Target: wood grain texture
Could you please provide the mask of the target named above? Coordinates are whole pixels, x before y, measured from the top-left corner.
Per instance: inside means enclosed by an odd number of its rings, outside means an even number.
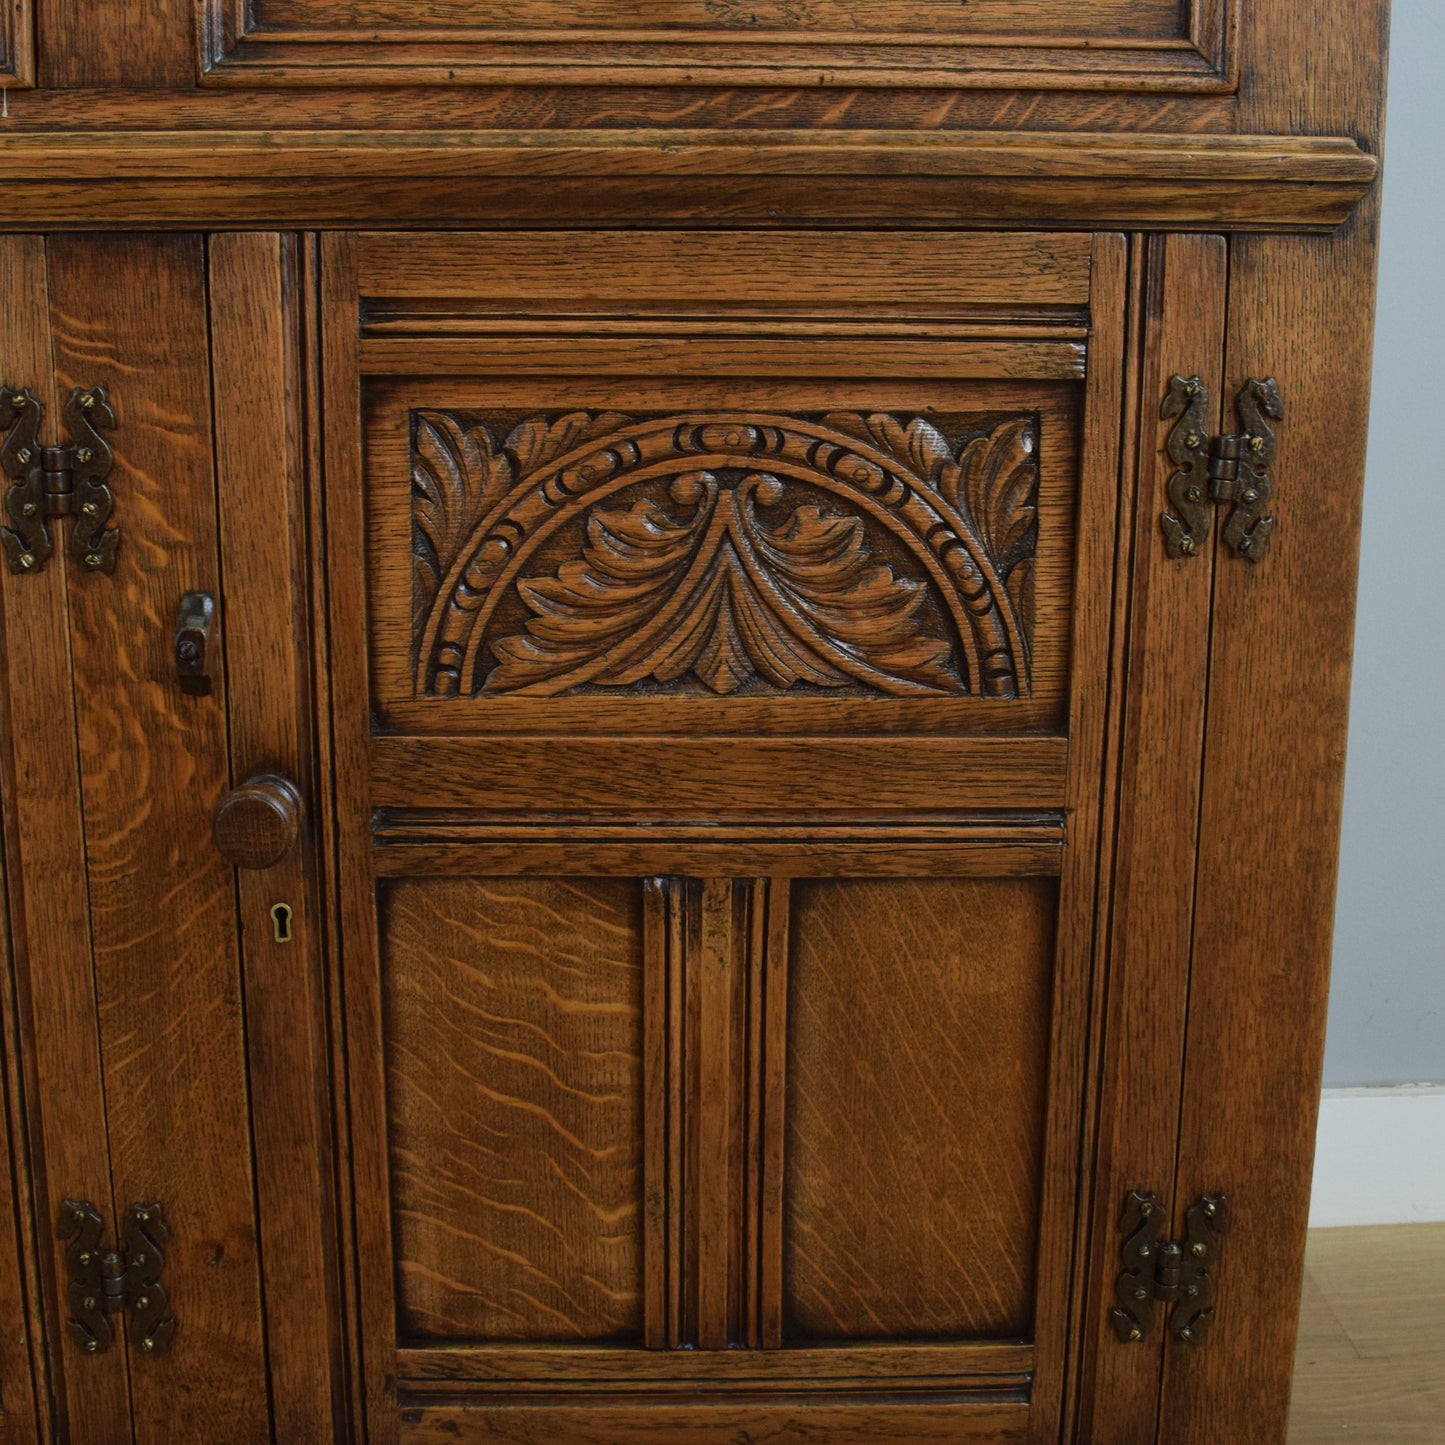
[[[40,83],[47,88],[64,89],[111,87],[124,90],[183,89],[194,86],[198,67],[192,0],[109,0],[101,6],[88,5],[85,0],[44,0],[39,35]]]
[[[974,45],[996,36],[1074,38],[1087,28],[1108,27],[1122,37],[1161,39],[1184,38],[1190,20],[1206,7],[1189,0],[1184,18],[1174,0],[1015,0],[978,0],[963,17],[943,0],[922,0],[914,7],[901,0],[814,0],[807,8],[766,2],[750,13],[697,0],[681,0],[669,10],[665,29],[643,0],[609,4],[604,0],[534,0],[523,14],[499,0],[419,0],[410,6],[393,0],[253,0],[249,7],[255,29],[300,32],[329,29],[355,44],[368,45],[375,40],[366,30],[420,34],[439,30],[452,39],[459,31],[528,33],[541,40],[557,29],[605,31],[612,39],[629,40],[650,29],[659,40],[673,32],[711,32],[724,42],[753,28],[805,37],[844,29],[864,38],[887,38],[911,30],[937,38],[937,44]]]
[[[310,655],[306,591],[305,491],[297,255],[290,239],[261,233],[213,236],[208,245],[209,297],[220,540],[225,560],[222,631],[227,673],[231,780],[238,782],[268,768],[293,781],[314,814],[317,776],[311,756]],[[271,869],[236,871],[246,1002],[246,1033],[274,1428],[278,1437],[322,1440],[334,1435],[340,1375],[335,1325],[339,1311],[325,991],[320,946],[322,907],[310,819],[299,844]],[[279,901],[293,909],[290,942],[277,943],[269,911]]]
[[[794,883],[788,989],[788,1102],[784,1240],[785,1336],[792,1341],[884,1337],[1029,1336],[1032,1331],[1050,991],[1056,896],[1052,883],[932,880],[908,883],[859,881]]]
[[[1283,245],[1232,240],[1226,384],[1231,394],[1253,376],[1274,376],[1288,400],[1289,432],[1282,464],[1291,482],[1275,493],[1276,542],[1262,567],[1217,563],[1200,852],[1200,875],[1210,880],[1196,911],[1190,1021],[1177,1191],[1181,1199],[1216,1189],[1229,1193],[1233,1215],[1231,1247],[1220,1269],[1220,1325],[1207,1352],[1171,1347],[1167,1357],[1161,1435],[1192,1445],[1222,1445],[1245,1431],[1264,1445],[1285,1439],[1324,1043],[1368,403],[1378,212],[1375,196],[1336,237]],[[1262,123],[1281,124],[1295,111],[1302,86],[1319,87],[1316,114],[1322,124],[1346,121],[1372,146],[1381,136],[1387,5],[1339,6],[1329,33],[1277,32],[1254,43],[1274,46],[1249,85],[1246,114]]]
[[[137,1439],[156,1442],[206,1433],[222,1411],[234,1441],[266,1439],[269,1429],[234,882],[211,842],[210,817],[228,774],[223,688],[209,700],[185,697],[174,680],[171,646],[176,607],[183,591],[220,590],[203,244],[200,238],[89,237],[51,241],[49,255],[57,376],[60,386],[103,385],[114,398],[123,435],[111,481],[125,519],[115,577],[85,576],[71,587],[72,646],[90,907],[115,1193],[119,1205],[160,1199],[172,1230],[164,1280],[183,1329],[163,1371],[140,1359],[131,1373]]]
[[[401,1415],[400,1438],[407,1445],[452,1445],[464,1441],[506,1442],[510,1445],[634,1445],[634,1441],[669,1445],[684,1438],[692,1445],[733,1445],[742,1438],[760,1445],[785,1445],[816,1440],[821,1445],[871,1445],[880,1440],[906,1441],[913,1445],[1016,1445],[1027,1438],[1029,1407],[1018,1398],[1001,1400],[954,1394],[915,1403],[894,1399],[871,1403],[847,1398],[779,1404],[728,1400],[671,1406],[649,1399],[582,1406],[569,1403],[497,1403],[484,1408],[441,1404],[408,1407]]]
[[[1445,1403],[1445,1336],[1436,1302],[1445,1277],[1445,1224],[1431,1224],[1310,1231],[1288,1435],[1289,1445],[1327,1445],[1351,1435],[1383,1445],[1432,1445]]]
[[[876,1342],[740,1351],[640,1350],[634,1348],[497,1346],[402,1349],[397,1356],[405,1390],[420,1397],[443,1386],[529,1393],[563,1378],[626,1390],[642,1386],[675,1395],[690,1389],[729,1390],[738,1394],[829,1388],[837,1381],[852,1389],[938,1388],[1015,1389],[1026,1383],[1036,1358],[1032,1347],[1015,1342],[896,1343]]]
[[[65,1302],[63,1252],[52,1238],[63,1198],[86,1198],[115,1218],[90,921],[84,889],[86,858],[73,686],[67,572],[57,564],[34,576],[19,577],[0,568],[6,690],[3,805],[10,921],[31,1149],[36,1172],[35,1233],[42,1260],[46,1360],[57,1429],[102,1442],[129,1440],[130,1396],[125,1356],[119,1351],[96,1358],[83,1357],[64,1337]],[[5,365],[16,369],[54,416],[59,415],[45,242],[8,236],[0,244],[0,282],[11,301],[0,313]]]
[[[1027,132],[1216,135],[1235,129],[1233,98],[1203,95],[1169,97],[1018,89],[1002,92],[929,88],[887,91],[874,88],[739,88],[720,84],[683,89],[653,86],[415,87],[374,90],[352,87],[288,87],[283,97],[288,129],[326,131],[360,129],[511,130],[636,130],[717,129],[746,132],[779,129],[954,131],[984,129]],[[100,129],[275,131],[278,101],[274,88],[220,88],[181,91],[108,89],[98,91],[36,90],[11,95],[11,129],[20,132],[96,129],[98,105],[106,118]]]
[[[324,522],[325,630],[330,665],[324,681],[330,696],[331,817],[336,875],[337,977],[343,1052],[339,1058],[346,1085],[341,1111],[352,1167],[344,1174],[353,1194],[349,1222],[354,1243],[352,1368],[361,1428],[371,1440],[394,1445],[398,1438],[394,1361],[398,1338],[386,1070],[387,1064],[376,884],[370,863],[372,806],[367,751],[369,701],[365,645],[366,603],[363,555],[365,528],[360,471],[361,439],[357,353],[355,244],[351,237],[320,237],[318,288],[322,473],[321,518]]]
[[[1068,746],[1062,739],[1023,737],[940,739],[812,738],[802,744],[782,739],[742,739],[730,737],[557,739],[498,737],[487,738],[379,737],[370,744],[373,797],[378,806],[414,806],[421,782],[427,806],[590,811],[599,816],[796,816],[805,809],[879,816],[926,807],[947,811],[986,808],[1055,809],[1061,801]]]
[[[1097,1040],[1100,961],[1096,947],[1099,896],[1107,870],[1105,849],[1112,820],[1106,803],[1121,665],[1114,635],[1114,611],[1124,587],[1119,568],[1120,541],[1129,518],[1128,494],[1117,484],[1126,467],[1124,435],[1131,415],[1127,365],[1131,343],[1129,239],[1119,234],[1094,236],[1091,269],[1091,335],[1081,450],[1077,575],[1087,579],[1088,603],[1073,609],[1071,649],[1077,681],[1070,697],[1067,847],[1061,858],[1053,986],[1045,1156],[1060,1161],[1081,1158],[1087,1149],[1098,1090],[1089,1074]],[[1037,1358],[1030,1436],[1039,1445],[1070,1435],[1079,1350],[1087,1337],[1078,1319],[1087,1299],[1080,1268],[1088,1183],[1082,1172],[1062,1164],[1044,1168],[1040,1194],[1041,1219],[1034,1335]]]
[[[399,1326],[408,1339],[567,1341],[637,1339],[642,1336],[642,898],[636,883],[551,880],[449,880],[394,884],[385,896],[383,969],[388,1025],[388,1072]]]
[[[692,1294],[694,1343],[702,1350],[726,1349],[736,1333],[735,1299],[731,1283],[737,1276],[738,1233],[735,1226],[740,1187],[741,1080],[745,1076],[739,1007],[744,965],[740,902],[730,879],[706,879],[695,888],[695,908],[688,920],[688,983],[686,1029],[687,1080],[687,1185],[689,1278]]]
[[[385,298],[390,310],[412,298],[485,299],[493,308],[519,310],[522,302],[553,307],[560,301],[592,301],[588,310],[662,306],[680,301],[789,309],[800,304],[901,307],[912,303],[936,309],[953,304],[1039,307],[1081,305],[1088,300],[1089,248],[1086,236],[1018,232],[984,237],[952,232],[891,237],[885,251],[869,235],[807,232],[772,234],[647,231],[603,231],[571,236],[554,230],[495,234],[413,236],[380,232],[358,237],[358,296]]]
[[[41,1359],[45,1331],[39,1297],[40,1263],[30,1220],[34,1202],[31,1170],[25,1147],[25,1126],[15,973],[11,955],[4,817],[0,813],[0,1218],[12,1247],[0,1268],[0,1438],[18,1445],[39,1445],[42,1427],[37,1408],[37,1369],[45,1371]],[[0,687],[0,737],[7,732],[3,691]],[[3,613],[0,609],[0,664],[3,668]],[[8,770],[0,760],[0,777],[8,777]],[[45,1389],[46,1374],[40,1372],[41,1390]]]
[[[59,181],[185,181],[223,176],[308,181],[498,178],[672,178],[818,174],[837,178],[904,177],[1175,184],[1178,188],[1219,182],[1354,187],[1357,196],[1379,172],[1378,159],[1345,133],[1300,137],[1268,133],[1120,133],[1077,126],[1070,133],[1010,127],[962,130],[816,127],[730,130],[670,125],[657,134],[645,126],[576,128],[401,128],[374,123],[368,128],[322,123],[310,128],[247,124],[222,113],[210,127],[176,128],[177,110],[138,115],[152,125],[83,126],[53,122],[38,129],[14,126],[0,140],[6,160]],[[1055,268],[1082,254],[1044,236],[1028,248]],[[639,245],[707,248],[708,239],[641,234]],[[455,276],[456,295],[465,295],[482,280]],[[995,252],[1003,262],[1024,240],[1017,236]],[[982,244],[961,232],[952,242],[983,252]],[[364,256],[388,244],[379,238],[365,242]],[[818,235],[807,242],[818,248],[839,243]],[[41,97],[35,113],[43,118],[51,101]],[[110,104],[119,109],[130,99],[119,95]],[[450,244],[438,235],[431,246]]]
[[[536,0],[522,13],[490,0],[463,8],[443,0],[402,7],[390,0],[358,6],[327,0],[278,0],[242,8],[230,0],[205,0],[211,45],[209,80],[222,83],[315,83],[323,78],[361,83],[610,83],[622,78],[674,84],[835,84],[1000,86],[1018,84],[1110,90],[1218,91],[1228,89],[1231,0],[1186,0],[1184,7],[1158,0],[975,0],[962,15],[944,0],[866,5],[857,0],[777,0],[748,8],[728,0],[680,0],[662,17],[646,6]]]
[[[132,230],[190,230],[198,227],[349,230],[374,226],[420,233],[503,225],[580,229],[599,224],[628,226],[641,214],[658,225],[724,225],[753,228],[886,226],[904,232],[953,225],[981,230],[1042,224],[1054,229],[1132,228],[1170,231],[1329,232],[1349,218],[1368,182],[1131,180],[1078,180],[905,176],[881,192],[876,181],[852,175],[818,177],[803,158],[794,169],[696,180],[657,177],[424,179],[384,177],[282,181],[255,179],[52,181],[36,170],[9,185],[1,215],[10,231],[84,231],[100,225]]]
[[[493,365],[513,375],[590,371],[608,375],[781,376],[803,372],[816,377],[857,375],[860,339],[867,336],[869,372],[880,378],[911,378],[930,371],[962,378],[1080,380],[1084,374],[1086,348],[1077,341],[1055,341],[1050,334],[1029,344],[968,345],[989,323],[923,322],[919,341],[896,339],[883,315],[874,322],[797,321],[774,317],[749,322],[709,317],[703,326],[665,316],[653,321],[639,305],[635,320],[591,322],[540,315],[531,322],[537,336],[515,335],[525,325],[512,318],[433,317],[364,323],[370,339],[384,326],[406,333],[366,341],[362,370],[368,375],[456,375],[476,365],[476,344],[450,339],[456,333],[483,335]],[[715,344],[716,333],[764,331],[770,335],[750,335],[746,356]],[[990,321],[998,334],[1028,331],[1031,322]],[[790,330],[807,339],[804,346],[777,336]],[[940,357],[932,338],[949,340],[947,357]],[[851,336],[845,341],[821,334],[829,330]],[[615,332],[625,328],[631,335],[596,335],[588,332]],[[684,328],[705,334],[676,336]],[[434,329],[451,335],[424,335]]]
[[[1218,426],[1227,258],[1222,237],[1171,237],[1148,240],[1143,251],[1143,330],[1137,357],[1139,398],[1135,516],[1127,616],[1122,622],[1129,684],[1122,711],[1109,970],[1095,1191],[1091,1309],[1104,1324],[1118,1267],[1119,1220],[1128,1192],[1137,1189],[1168,1198],[1175,1149],[1188,994],[1213,557],[1168,560],[1159,521],[1172,463],[1162,447],[1168,428],[1158,411],[1173,374],[1201,378],[1215,404],[1209,425]],[[1154,1429],[1161,1337],[1124,1349],[1108,1334],[1086,1368],[1085,1418],[1106,1420],[1142,1437]]]
[[[13,0],[0,15],[0,75],[16,86],[32,86],[35,82],[35,62],[32,0]]]
[[[873,823],[837,827],[781,824],[733,830],[722,824],[702,824],[691,828],[650,825],[644,821],[602,829],[567,823],[530,835],[513,826],[445,825],[421,821],[402,825],[381,824],[373,865],[381,877],[476,876],[500,871],[535,876],[576,869],[590,876],[633,877],[694,871],[713,876],[765,875],[777,881],[795,877],[912,877],[942,874],[983,878],[1056,876],[1063,867],[1062,827],[954,824],[912,827]]]

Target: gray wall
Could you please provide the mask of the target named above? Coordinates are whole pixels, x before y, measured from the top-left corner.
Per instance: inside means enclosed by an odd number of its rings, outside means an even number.
[[[1356,646],[1326,1077],[1329,1086],[1445,1081],[1445,391],[1442,387],[1445,314],[1445,6],[1440,0],[1394,0],[1379,303]]]

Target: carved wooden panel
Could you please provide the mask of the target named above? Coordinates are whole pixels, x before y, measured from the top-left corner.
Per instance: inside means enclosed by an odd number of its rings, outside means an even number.
[[[1042,1171],[1056,893],[1048,880],[938,880],[794,882],[788,967],[788,1075],[783,1212],[783,1302],[785,1339],[1028,1337],[1033,1326]]]
[[[653,81],[678,84],[852,84],[984,87],[1007,85],[1134,90],[1226,90],[1232,83],[1228,51],[1234,7],[1231,0],[974,0],[965,7],[952,0],[648,0],[464,0],[199,0],[212,76],[267,84],[304,77],[344,83],[429,82],[434,84]]]
[[[571,1341],[640,1338],[642,1331],[641,1014],[641,890],[635,882],[465,879],[397,883],[385,902],[384,988],[398,1330],[409,1338]]]
[[[584,412],[526,418],[506,426],[460,413],[411,412],[413,614],[417,695],[519,694],[546,697],[611,690],[720,696],[796,692],[1017,697],[1029,692],[1039,477],[1037,420],[1030,414],[974,419],[966,431],[947,436],[924,417],[853,413],[812,416],[693,412],[646,417]]]

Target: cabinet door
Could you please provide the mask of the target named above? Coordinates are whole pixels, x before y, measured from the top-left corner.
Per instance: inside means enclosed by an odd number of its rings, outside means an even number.
[[[1157,1411],[1158,1341],[1105,1365],[1100,1338],[1126,1188],[1167,1190],[1174,1154],[1187,963],[1133,911],[1110,924],[1115,868],[1166,862],[1152,888],[1187,940],[1194,814],[1171,811],[1197,787],[1209,567],[1168,564],[1156,529],[1164,479],[1156,381],[1218,366],[1224,261],[1217,237],[1153,242],[1065,234],[586,233],[328,238],[322,260],[329,669],[359,1329],[354,1357],[373,1439],[712,1440],[796,1430],[835,1440],[1056,1440],[1081,1407],[1108,1429],[1116,1395]],[[1127,744],[1121,682],[1130,654],[1153,663],[1169,744]],[[1120,996],[1098,962],[1111,943],[1137,973],[1147,946],[1164,951],[1160,987]],[[1114,789],[1147,772],[1165,796],[1137,805],[1119,842]],[[1139,1109],[1161,1124],[1141,1156],[1120,1122]]]
[[[261,766],[305,774],[287,668],[300,666],[290,607],[292,501],[275,475],[290,476],[286,378],[269,352],[283,300],[279,238],[238,257],[216,242],[208,299],[205,237],[86,237],[5,239],[4,385],[29,391],[23,411],[44,416],[28,443],[19,414],[7,418],[6,462],[34,443],[113,449],[112,511],[88,553],[71,554],[97,492],[78,496],[76,515],[46,519],[54,553],[34,546],[23,490],[6,493],[7,565],[0,573],[7,715],[5,817],[33,1234],[47,1347],[37,1363],[54,1403],[56,1438],[84,1442],[325,1438],[322,1409],[297,1406],[296,1372],[306,1372],[305,1391],[329,1401],[330,1365],[292,1347],[298,1295],[325,1341],[326,1271],[307,1267],[307,1242],[323,1228],[314,1121],[324,1117],[323,1073],[303,1066],[313,1019],[308,941],[314,907],[300,878],[242,883],[211,840],[211,814],[231,784]],[[230,617],[219,616],[209,693],[186,693],[177,678],[176,619],[185,593],[222,594],[221,540],[236,564]],[[92,1309],[73,1254],[98,1250],[134,1264],[119,1314]],[[254,414],[246,438],[281,438],[267,467],[244,469],[234,412],[212,414],[216,397],[242,390]],[[276,948],[259,888],[294,906],[296,926],[286,951]],[[258,600],[252,548],[266,553],[289,581]],[[65,405],[78,388],[94,432],[66,434]],[[159,1206],[142,1239],[121,1237],[132,1206]],[[69,1250],[62,1240],[83,1213],[94,1211],[96,1231]],[[245,506],[273,506],[264,535]],[[270,1301],[271,1389],[262,1295]],[[233,646],[221,663],[223,620]]]

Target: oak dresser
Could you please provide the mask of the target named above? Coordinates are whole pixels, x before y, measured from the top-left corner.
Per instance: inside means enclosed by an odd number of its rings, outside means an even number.
[[[1284,1445],[1323,1041],[1369,372],[1386,13],[1383,0],[10,0],[0,17],[0,829],[0,1199],[0,1400],[5,1441],[111,1445],[515,1444]]]

